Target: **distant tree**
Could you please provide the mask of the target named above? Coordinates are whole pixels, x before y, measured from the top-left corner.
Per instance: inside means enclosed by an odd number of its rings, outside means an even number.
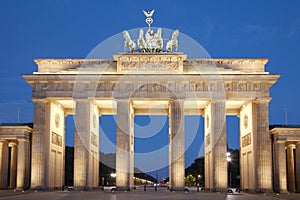
[[[185,182],[188,187],[195,186],[196,184],[196,179],[193,175],[190,175],[186,176]]]
[[[204,169],[204,157],[200,157],[200,158],[195,159],[193,163],[188,167],[185,170],[185,175],[191,175],[196,178],[195,179],[196,183],[199,183],[201,186],[204,185],[204,178],[205,180],[204,174],[205,176]]]
[[[227,149],[229,150],[227,151],[231,153],[231,160],[228,164],[228,183],[230,183],[230,177],[231,179],[231,186],[235,188],[236,187],[240,187],[240,156],[239,152],[241,152],[237,149]],[[204,157],[200,157],[200,158],[195,159],[193,163],[188,167],[185,170],[185,175],[191,175],[195,177],[196,183],[200,183],[200,186],[204,186],[205,181],[204,164]]]

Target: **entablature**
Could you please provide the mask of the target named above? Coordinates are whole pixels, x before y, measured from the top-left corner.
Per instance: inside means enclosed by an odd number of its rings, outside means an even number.
[[[104,75],[100,77],[93,75],[23,75],[27,82],[32,85],[33,91],[33,97],[74,97],[74,95],[80,95],[83,97],[115,97],[120,96],[122,97],[131,96],[144,98],[149,97],[155,97],[166,98],[174,96],[180,96],[184,97],[191,96],[206,98],[217,96],[224,96],[228,98],[262,98],[269,97],[270,88],[277,80],[280,75],[222,75],[218,76],[214,75],[186,75],[182,76],[170,75],[149,75],[145,77],[144,75]]]

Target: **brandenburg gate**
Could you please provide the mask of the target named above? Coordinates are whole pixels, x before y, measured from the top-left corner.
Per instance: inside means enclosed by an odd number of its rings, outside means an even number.
[[[177,51],[179,30],[174,31],[171,38],[163,49],[162,29],[158,28],[156,34],[150,26],[153,21],[152,16],[155,10],[144,12],[148,26],[144,39],[144,30],[140,29],[137,44],[132,40],[128,31],[122,31],[125,41],[124,48],[130,52],[116,53],[112,59],[35,59],[39,71],[23,76],[32,87],[32,99],[34,103],[34,124],[32,136],[31,179],[31,188],[60,188],[64,183],[65,116],[74,115],[75,122],[74,145],[74,188],[98,188],[99,178],[99,115],[116,115],[116,186],[118,190],[133,190],[134,160],[134,115],[167,115],[169,120],[169,170],[170,190],[184,190],[185,184],[185,154],[184,140],[185,136],[184,129],[184,115],[191,115],[203,116],[205,120],[204,126],[205,176],[205,189],[227,191],[227,166],[226,153],[227,149],[226,130],[226,115],[237,115],[240,119],[241,188],[248,191],[272,191],[272,144],[269,132],[268,105],[270,100],[270,88],[278,79],[280,75],[272,75],[265,71],[265,65],[269,59],[216,59],[202,58],[188,59],[186,54]]]
[[[23,76],[32,87],[32,99],[34,103],[34,124],[32,137],[31,188],[60,188],[64,183],[65,116],[74,115],[75,122],[74,145],[74,187],[81,188],[98,188],[99,178],[99,115],[116,115],[116,189],[125,190],[133,189],[134,151],[134,115],[167,115],[169,119],[169,173],[171,190],[183,190],[185,185],[184,144],[184,134],[184,115],[198,115],[204,117],[205,169],[205,189],[227,190],[227,166],[226,153],[227,149],[226,130],[226,115],[234,115],[240,117],[240,143],[241,188],[250,191],[272,191],[272,152],[269,131],[268,106],[270,99],[270,88],[278,79],[279,75],[270,74],[264,70],[268,59],[205,59],[201,58],[190,59],[182,52],[130,52],[116,53],[112,59],[34,59],[38,67],[37,72]]]

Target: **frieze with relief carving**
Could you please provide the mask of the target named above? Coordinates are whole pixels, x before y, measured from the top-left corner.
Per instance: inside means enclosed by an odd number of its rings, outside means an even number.
[[[106,82],[100,82],[96,84],[90,83],[91,84],[86,83],[82,84],[77,83],[75,88],[73,83],[61,83],[57,84],[53,83],[49,83],[37,84],[34,88],[34,92],[39,92],[58,91],[56,92],[65,91],[72,91],[75,89],[79,91],[93,91],[95,90],[101,92],[132,92],[137,91],[145,93],[169,91],[178,92],[200,92],[213,91],[236,92],[269,92],[269,86],[267,83],[263,83],[227,82],[211,82],[207,81],[199,82],[181,82],[149,83],[121,83],[108,81]]]
[[[248,134],[242,137],[242,147],[245,147],[251,145],[252,141],[251,140],[251,133]]]
[[[91,131],[91,136],[90,134],[91,140],[91,144],[97,147],[98,146],[97,143],[97,136],[93,133]]]
[[[210,133],[206,135],[205,140],[205,145],[206,147],[210,145],[211,141],[210,140]]]
[[[56,145],[62,147],[62,136],[61,136],[58,134],[54,132],[52,132],[51,137],[51,143]]]
[[[120,61],[120,68],[118,68],[122,71],[129,71],[140,70],[144,71],[161,70],[172,70],[176,71],[179,70],[179,66],[178,62],[168,61],[146,61],[142,62],[138,61],[137,62],[133,61]]]

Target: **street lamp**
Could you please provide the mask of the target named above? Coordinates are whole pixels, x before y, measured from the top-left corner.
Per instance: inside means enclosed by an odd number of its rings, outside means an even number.
[[[226,152],[227,161],[229,170],[229,186],[231,189],[231,172],[230,163],[232,159],[231,158],[231,153],[230,152]]]
[[[201,176],[200,173],[197,177],[197,192],[199,192],[199,189]]]
[[[113,180],[113,185],[117,184],[115,183],[116,173],[111,173],[110,175]]]

